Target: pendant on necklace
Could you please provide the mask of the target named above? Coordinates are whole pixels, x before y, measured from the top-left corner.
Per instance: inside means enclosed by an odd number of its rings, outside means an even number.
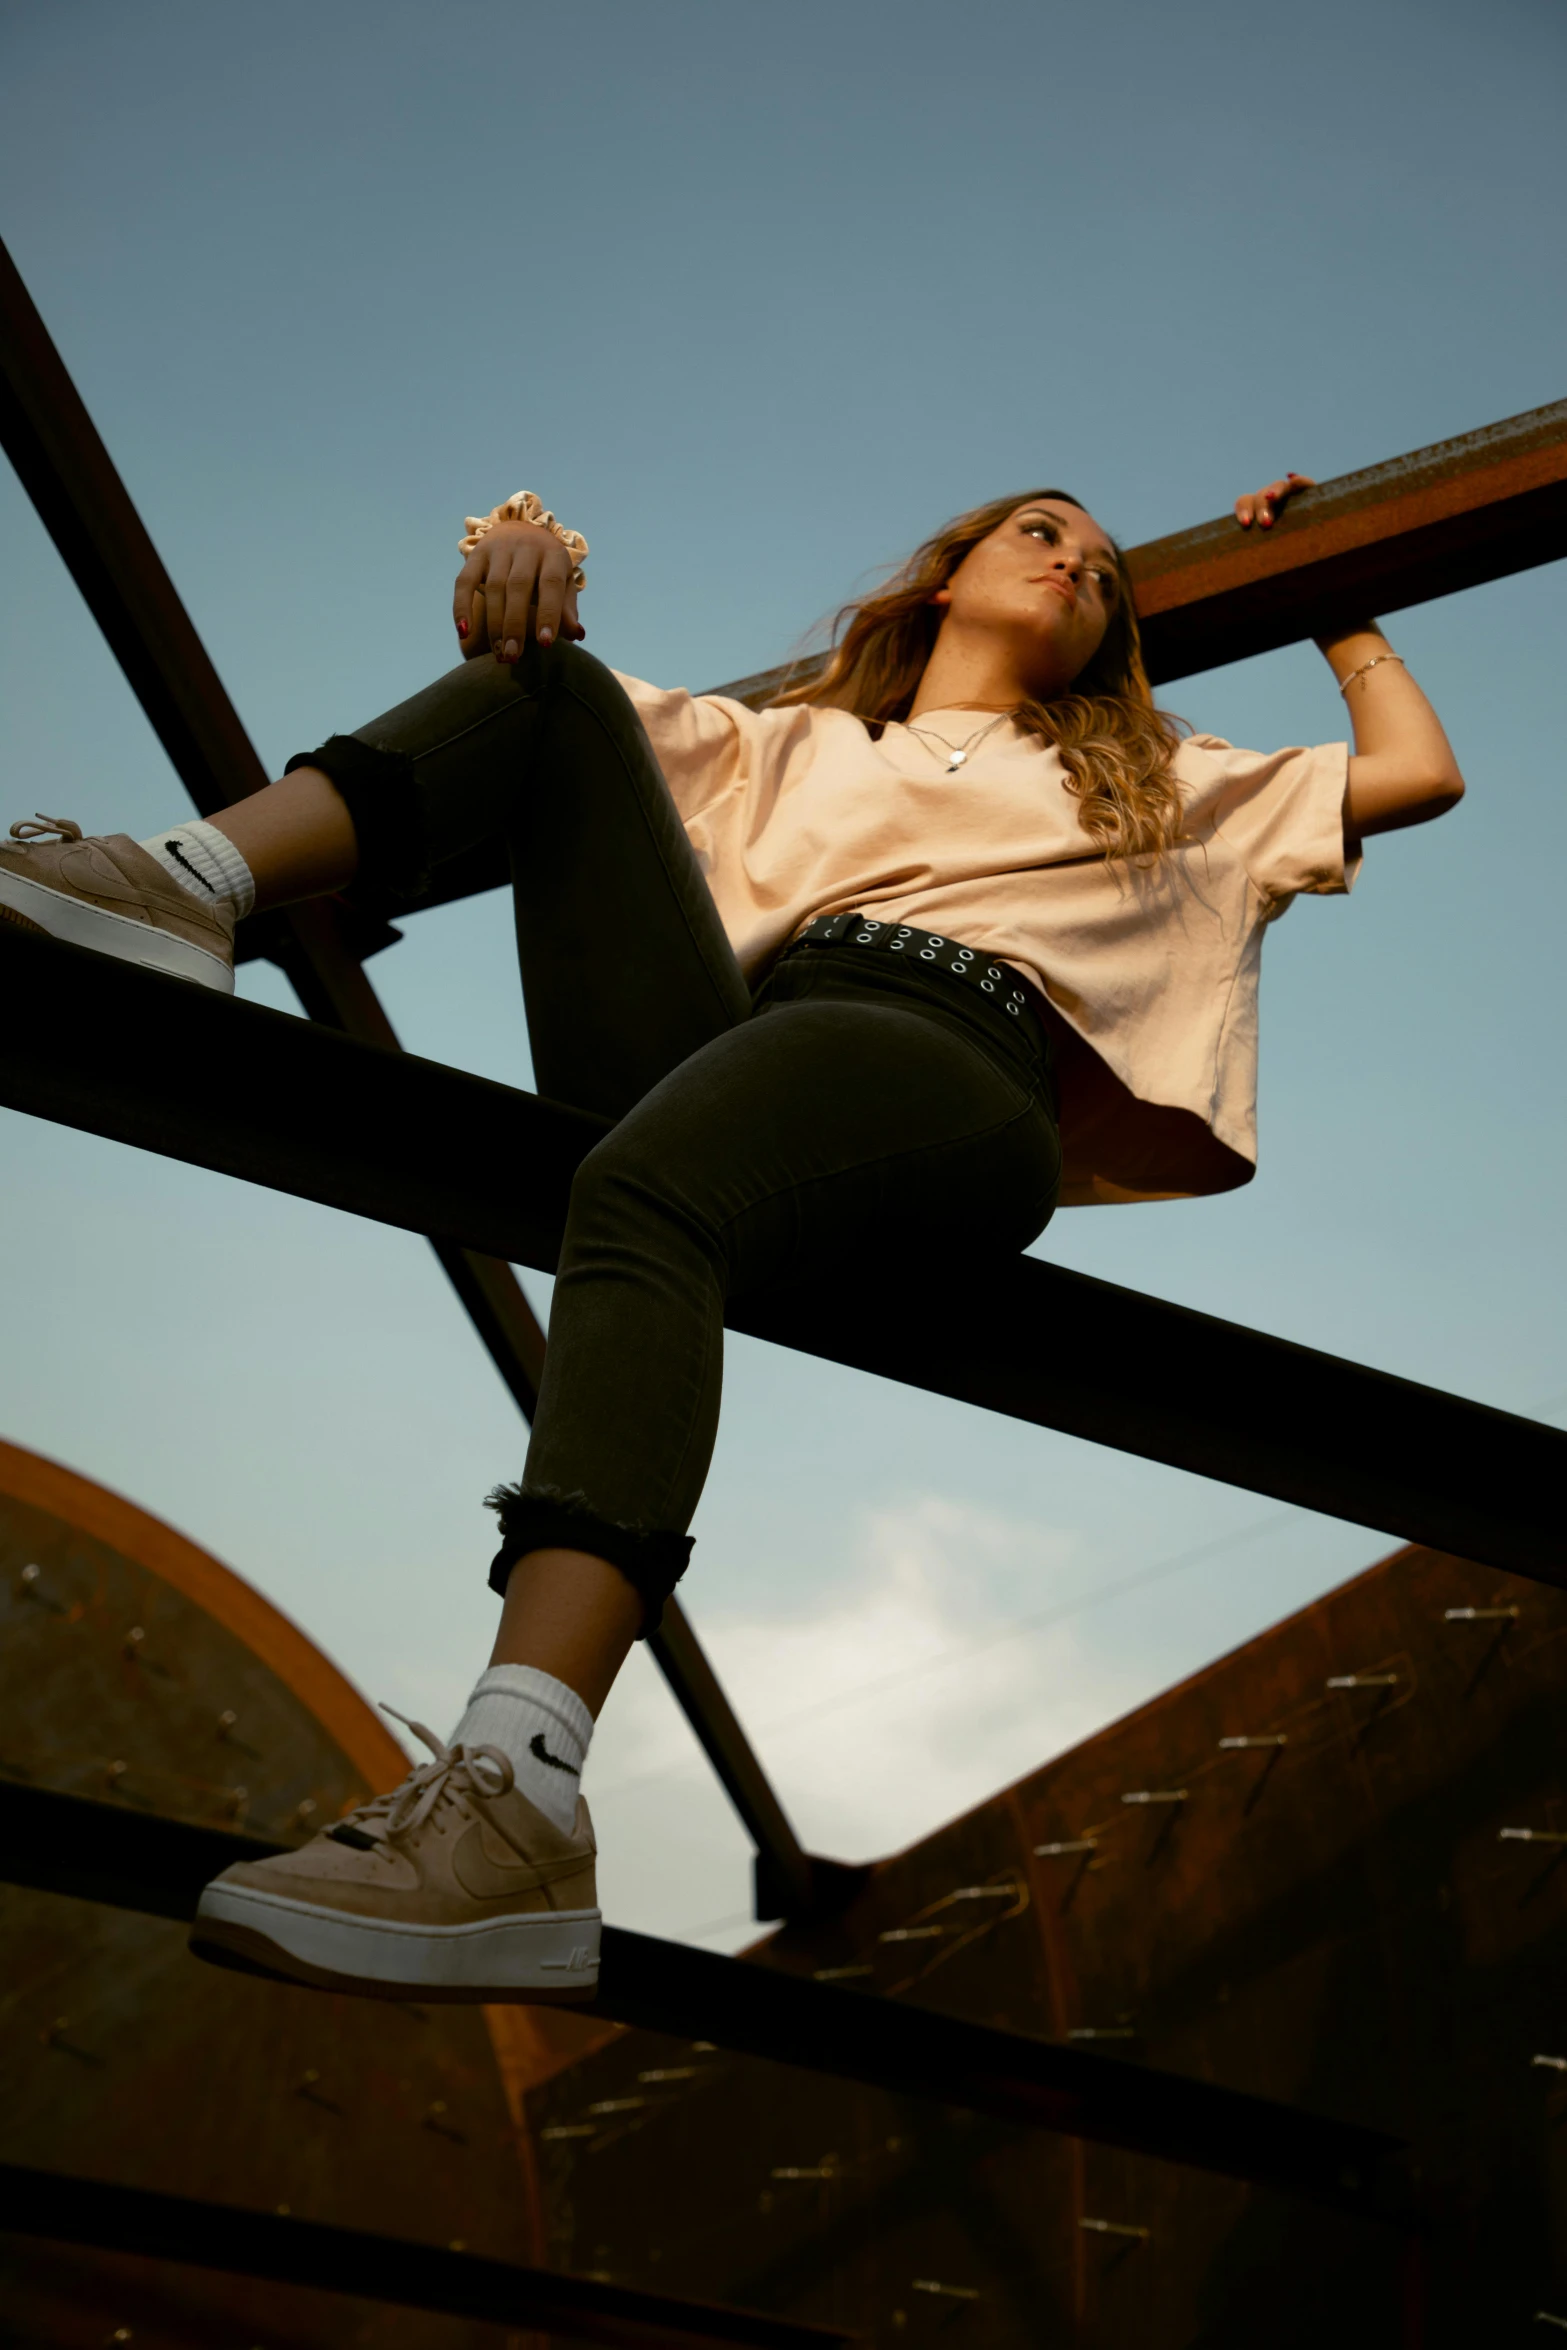
[[[967,751],[963,749],[953,750],[950,756],[947,771],[948,773],[954,772],[965,763],[968,755]]]

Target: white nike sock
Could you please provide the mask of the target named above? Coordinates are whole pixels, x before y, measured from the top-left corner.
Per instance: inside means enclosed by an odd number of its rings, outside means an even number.
[[[171,827],[139,843],[189,894],[210,905],[224,900],[234,903],[237,920],[251,912],[256,898],[253,877],[244,856],[219,828],[203,820],[190,820]]]
[[[594,1727],[593,1717],[573,1689],[540,1669],[517,1665],[492,1665],[476,1683],[466,1711],[452,1735],[452,1744],[497,1746],[509,1757],[522,1793],[566,1834],[572,1831],[581,1774]]]

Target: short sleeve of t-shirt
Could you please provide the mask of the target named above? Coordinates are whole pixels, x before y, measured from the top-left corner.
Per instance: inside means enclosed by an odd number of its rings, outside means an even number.
[[[1217,830],[1239,856],[1256,888],[1268,899],[1284,902],[1301,891],[1328,894],[1348,891],[1358,873],[1360,858],[1349,854],[1343,829],[1349,749],[1342,741],[1309,748],[1292,747],[1265,754],[1242,749],[1212,736],[1193,736],[1182,748],[1181,765],[1188,765]]]
[[[758,716],[745,705],[725,697],[656,687],[624,673],[614,672],[643,725],[682,818],[690,821],[745,778],[754,764],[762,729]]]

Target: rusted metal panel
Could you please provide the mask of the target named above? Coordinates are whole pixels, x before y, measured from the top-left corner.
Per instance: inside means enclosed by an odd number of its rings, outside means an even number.
[[[0,1992],[0,2157],[23,2164],[314,2218],[530,2262],[541,2238],[525,2140],[519,2140],[483,2014],[319,1999],[194,1965],[180,1924],[7,1885],[0,1892],[4,1963]],[[406,1765],[375,1714],[303,1636],[217,1561],[104,1489],[7,1445],[0,1453],[0,1774],[13,1785],[87,1793],[132,1821],[163,1813],[222,1836],[244,1826],[288,1842],[398,1776]],[[196,2293],[103,2256],[9,2238],[0,2250],[5,2315],[26,2342],[104,2340],[122,2323],[143,2340],[166,2338],[199,2305],[182,2342],[267,2338],[266,2288],[212,2279]],[[350,2342],[400,2350],[457,2350],[495,2338],[460,2319],[402,2317],[310,2296],[289,2299],[270,2337],[329,2350]],[[105,2317],[99,2333],[80,2334],[83,2312]]]
[[[619,2278],[690,2279],[762,2305],[864,2326],[879,2342],[960,2339],[987,2350],[1027,2350],[1058,2337],[1087,2350],[1317,2350],[1323,2339],[1444,2349],[1512,2338],[1541,2307],[1567,2315],[1567,2062],[1558,1979],[1567,1918],[1567,1790],[1559,1728],[1567,1689],[1567,1599],[1434,1552],[1403,1551],[874,1872],[865,1894],[830,1927],[783,1930],[754,1953],[759,1963],[861,1984],[878,1996],[1280,2099],[1408,2138],[1424,2182],[1427,2234],[1416,2238],[1106,2145],[1048,2139],[646,2033],[629,2034],[530,2097],[558,2262],[587,2258]]]

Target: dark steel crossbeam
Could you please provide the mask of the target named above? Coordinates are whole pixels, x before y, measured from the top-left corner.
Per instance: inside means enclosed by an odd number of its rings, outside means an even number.
[[[10,256],[0,243],[0,439],[197,807],[207,815],[264,787],[266,773]],[[671,1601],[650,1647],[757,1849],[758,1917],[803,1916],[831,1905],[845,1881],[841,1865],[806,1855],[677,1603]],[[399,1041],[359,959],[398,936],[336,900],[297,907],[263,919],[267,951],[287,974],[311,1020],[395,1052]],[[435,1235],[430,1243],[508,1390],[527,1420],[533,1416],[545,1352],[544,1335],[508,1263]]]
[[[1017,1256],[921,1268],[918,1343],[907,1340],[907,1269],[867,1266],[825,1296],[808,1292],[730,1317],[737,1328],[801,1350],[1567,1588],[1567,1562],[1555,1499],[1567,1478],[1567,1433],[1039,1261]],[[0,1100],[8,1106],[522,1264],[553,1271],[574,1168],[604,1128],[594,1119],[537,1097],[69,947],[0,929],[0,986],[9,1002],[48,1001],[47,1022],[11,1022],[0,1035]],[[222,1067],[221,1089],[201,1073]]]
[[[1017,2125],[1095,2140],[1373,2216],[1408,2221],[1412,2205],[1398,2141],[1375,2131],[1101,2055],[982,2026],[915,2006],[608,1927],[604,1929],[599,1993],[588,2011],[643,2028],[973,2111]],[[190,1918],[203,1883],[232,1860],[265,1858],[283,1847],[229,1831],[205,1829],[79,1797],[0,1780],[0,1880],[169,1917]]]
[[[743,2350],[829,2350],[858,2338],[843,2331],[639,2290],[373,2233],[9,2163],[0,2163],[0,2230],[184,2264],[276,2283],[334,2292],[394,2306],[442,2313],[620,2350],[709,2350],[716,2344]]]

